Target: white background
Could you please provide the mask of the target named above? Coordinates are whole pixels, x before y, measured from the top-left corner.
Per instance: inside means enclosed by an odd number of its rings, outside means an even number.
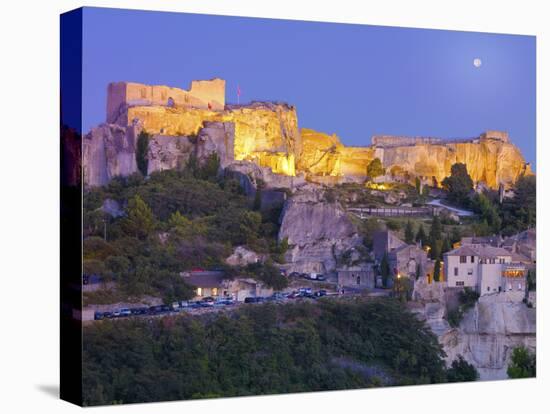
[[[4,0],[0,7],[0,294],[0,411],[6,413],[25,412],[56,413],[75,412],[78,408],[58,399],[59,355],[58,293],[59,241],[58,220],[59,120],[59,13],[84,5],[80,2],[55,0],[44,1]],[[286,1],[167,1],[162,3],[151,1],[90,1],[87,5],[298,19],[537,35],[538,193],[538,375],[538,379],[462,384],[455,384],[307,394],[132,405],[115,408],[93,408],[113,412],[220,412],[328,412],[343,411],[362,412],[457,413],[466,411],[491,413],[526,412],[548,412],[550,383],[548,379],[548,339],[547,320],[549,299],[545,298],[547,261],[544,255],[550,248],[548,237],[548,178],[544,159],[548,159],[548,150],[549,80],[550,74],[548,16],[544,1],[473,1],[413,0],[374,2],[340,0],[328,2]]]

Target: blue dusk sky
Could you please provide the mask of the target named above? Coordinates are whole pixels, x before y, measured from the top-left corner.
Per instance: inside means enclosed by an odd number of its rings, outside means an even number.
[[[356,146],[370,145],[373,134],[386,134],[451,138],[473,137],[488,129],[506,130],[533,167],[536,159],[535,36],[527,36],[281,20],[94,8],[85,8],[83,14],[83,128],[85,132],[105,120],[107,84],[113,81],[129,81],[189,88],[191,80],[219,77],[226,80],[226,103],[236,103],[237,84],[241,89],[241,103],[256,100],[285,101],[297,107],[299,126],[338,135],[344,144]],[[474,66],[474,58],[481,59],[481,67]]]

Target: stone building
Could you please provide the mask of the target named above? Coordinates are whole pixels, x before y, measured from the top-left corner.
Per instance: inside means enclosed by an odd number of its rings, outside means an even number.
[[[338,282],[338,286],[359,289],[371,289],[375,287],[375,278],[372,264],[365,264],[363,265],[346,267],[337,270]]]
[[[273,294],[273,289],[269,288],[262,283],[252,278],[238,278],[230,279],[225,276],[224,272],[218,271],[196,271],[192,272],[183,272],[184,281],[195,288],[195,300],[199,300],[206,297],[221,298],[228,297],[238,301],[243,301],[247,297],[251,297],[268,296]]]

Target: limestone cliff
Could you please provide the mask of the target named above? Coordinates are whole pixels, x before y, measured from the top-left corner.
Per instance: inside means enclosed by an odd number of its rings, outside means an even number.
[[[460,354],[477,369],[482,380],[507,379],[506,371],[509,364],[512,352],[515,347],[523,346],[535,353],[536,347],[536,311],[521,302],[508,302],[503,294],[481,296],[475,307],[467,312],[458,329],[453,329],[441,335],[439,339],[447,355],[448,362],[452,361]]]
[[[505,293],[482,296],[473,308],[467,310],[458,328],[451,328],[446,319],[446,299],[444,283],[435,283],[427,284],[421,280],[415,283],[413,298],[417,301],[409,303],[411,310],[424,320],[431,329],[437,336],[446,354],[446,361],[449,366],[460,354],[478,370],[481,380],[506,379],[507,375],[506,371],[509,364],[512,351],[515,347],[523,346],[535,353],[536,347],[536,310],[528,307],[517,298],[513,299]]]
[[[329,203],[323,200],[323,192],[305,189],[296,194],[285,203],[281,217],[281,225],[279,235],[280,240],[287,238],[290,246],[286,256],[286,261],[291,264],[291,271],[310,272],[319,272],[323,273],[334,271],[336,267],[336,259],[345,251],[361,243],[362,240],[354,226],[339,203]]]
[[[203,127],[203,123],[211,121],[234,123],[234,159],[239,160],[247,160],[255,162],[261,166],[270,167],[275,172],[287,175],[295,175],[295,161],[301,152],[301,140],[295,108],[285,104],[265,102],[255,102],[248,105],[228,105],[224,111],[216,111],[207,109],[158,106],[136,106],[128,107],[115,121],[122,126],[130,125],[138,119],[148,133],[172,136],[196,136]]]
[[[376,149],[376,156],[380,158],[385,168],[398,167],[413,176],[418,176],[430,179],[435,178],[439,184],[445,177],[450,175],[451,166],[457,162],[466,164],[469,173],[475,183],[482,181],[492,188],[498,188],[500,183],[510,185],[522,174],[531,174],[531,171],[518,148],[511,143],[489,139],[481,139],[468,142],[448,142],[441,144],[420,144]]]
[[[93,186],[106,185],[114,176],[127,176],[137,171],[137,167],[135,155],[135,148],[137,133],[136,127],[132,126],[126,127],[110,124],[103,124],[94,128],[84,137],[82,145],[83,171],[84,181],[85,185]]]
[[[93,128],[83,141],[83,167],[86,185],[103,185],[116,175],[127,175],[136,171],[134,149],[138,129],[142,128],[152,135],[149,172],[169,168],[181,168],[193,150],[201,157],[213,152],[218,152],[224,166],[236,161],[248,161],[270,169],[274,173],[289,176],[295,176],[304,173],[308,181],[330,185],[350,181],[362,182],[366,177],[367,165],[375,158],[380,158],[389,176],[400,181],[414,182],[415,177],[420,177],[425,183],[439,185],[450,172],[451,166],[457,162],[465,163],[475,183],[482,182],[495,190],[501,184],[508,188],[521,174],[532,174],[519,149],[513,145],[507,133],[500,131],[488,131],[475,138],[449,141],[432,137],[374,136],[370,147],[348,147],[343,145],[338,137],[309,129],[299,130],[296,108],[285,103],[255,102],[243,105],[225,105],[225,82],[221,78],[203,81],[193,81],[189,90],[124,82],[109,84],[107,106],[107,124]],[[189,142],[196,144],[191,149]]]

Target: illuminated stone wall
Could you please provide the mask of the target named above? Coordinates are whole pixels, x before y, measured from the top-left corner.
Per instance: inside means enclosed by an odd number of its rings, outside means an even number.
[[[121,112],[128,106],[141,106],[145,105],[158,106],[170,106],[190,108],[197,108],[219,110],[223,110],[225,103],[225,81],[217,78],[210,80],[193,81],[189,90],[160,85],[147,85],[138,83],[126,82],[120,82],[110,83],[108,87],[107,100],[107,123],[115,123]]]

